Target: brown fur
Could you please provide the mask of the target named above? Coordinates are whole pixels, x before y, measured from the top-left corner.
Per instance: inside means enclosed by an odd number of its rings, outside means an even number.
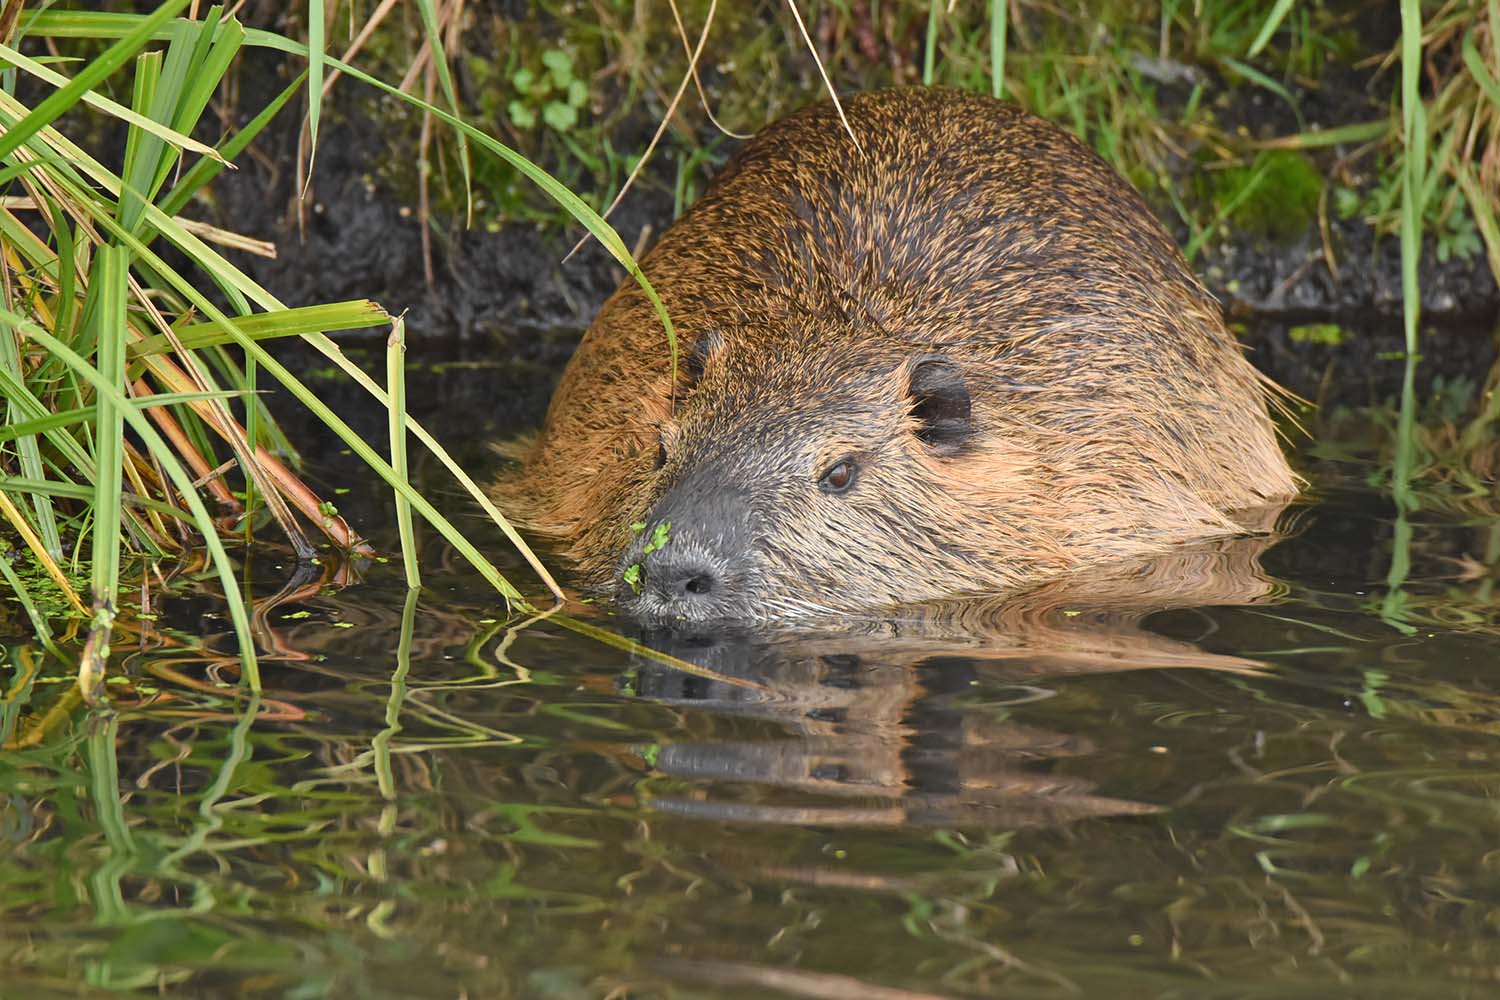
[[[628,525],[653,519],[664,497],[707,496],[745,525],[744,555],[720,561],[732,602],[709,606],[704,615],[778,619],[1013,589],[1099,562],[1241,530],[1235,512],[1287,498],[1297,491],[1267,413],[1269,385],[1243,357],[1213,301],[1134,190],[1070,135],[1010,105],[952,90],[899,90],[855,96],[845,108],[864,151],[858,154],[826,102],[770,126],[740,151],[696,206],[667,232],[641,264],[679,327],[685,374],[674,385],[662,329],[643,293],[629,280],[605,304],[570,363],[522,468],[496,486],[496,498],[523,527],[559,543],[588,586],[633,596],[619,584],[621,568],[641,553]],[[908,383],[919,360],[936,357],[958,367],[972,403],[969,434],[956,446],[932,447],[921,438]],[[849,492],[831,497],[817,488],[823,471],[846,455],[857,457],[858,479]],[[713,525],[687,525],[680,516],[669,543],[684,554],[713,548]],[[650,616],[682,611],[644,597],[635,609]]]

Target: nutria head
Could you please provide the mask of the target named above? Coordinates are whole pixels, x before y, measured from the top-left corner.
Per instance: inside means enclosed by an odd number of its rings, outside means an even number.
[[[700,202],[664,235],[642,265],[676,321],[684,350],[674,376],[652,308],[630,281],[605,305],[569,366],[523,472],[502,483],[497,495],[524,526],[562,542],[588,585],[612,594],[629,613],[655,620],[778,619],[872,611],[903,603],[1008,590],[1084,566],[1238,529],[1233,513],[1295,492],[1266,410],[1266,385],[1241,355],[1218,310],[1140,198],[1109,167],[1065,133],[1006,104],[955,91],[907,90],[857,96],[845,105],[858,151],[825,104],[771,126],[743,149]]]
[[[893,604],[914,597],[911,580],[923,572],[945,579],[982,559],[994,538],[968,537],[954,522],[971,503],[1001,503],[1015,457],[985,438],[971,395],[970,379],[979,391],[993,391],[987,373],[956,351],[947,356],[921,344],[882,343],[851,353],[849,336],[827,336],[838,320],[818,317],[778,345],[761,328],[719,329],[700,339],[688,364],[696,378],[671,416],[660,423],[648,495],[652,504],[617,563],[616,598],[632,612],[646,617],[687,620],[776,618]]]

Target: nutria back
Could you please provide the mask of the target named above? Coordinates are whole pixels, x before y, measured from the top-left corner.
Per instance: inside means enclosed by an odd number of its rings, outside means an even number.
[[[661,326],[645,297],[629,279],[604,306],[572,358],[523,467],[498,485],[497,498],[524,528],[558,542],[587,586],[613,594],[629,612],[652,619],[770,619],[876,610],[904,603],[1010,590],[1092,564],[1243,529],[1235,513],[1291,497],[1296,488],[1267,413],[1269,385],[1244,358],[1214,302],[1136,192],[1075,138],[1011,105],[960,91],[909,89],[857,95],[844,103],[857,148],[826,101],[768,127],[747,145],[641,263],[677,325],[682,353],[675,382]]]

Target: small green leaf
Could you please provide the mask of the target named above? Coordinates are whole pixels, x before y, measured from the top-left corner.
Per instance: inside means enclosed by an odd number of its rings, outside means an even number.
[[[623,580],[631,587],[634,593],[639,594],[641,589],[642,567],[638,562],[627,567],[624,571],[622,575]]]
[[[543,119],[550,128],[558,132],[568,132],[578,123],[578,116],[576,108],[568,104],[556,101],[550,101],[544,106],[542,114]]]
[[[568,104],[575,108],[583,108],[587,103],[589,94],[588,87],[584,81],[575,79],[567,87],[567,98]]]
[[[643,555],[648,555],[664,547],[668,540],[671,523],[664,521],[657,524],[643,550]]]
[[[549,72],[553,83],[560,89],[568,87],[574,79],[572,58],[567,51],[559,49],[553,49],[543,52],[541,59],[543,64]]]
[[[536,113],[519,101],[513,101],[508,103],[507,112],[511,122],[517,129],[526,130],[534,128],[536,124]]]
[[[536,80],[536,75],[533,70],[524,67],[517,70],[513,75],[511,81],[515,89],[524,94],[529,93]]]
[[[641,521],[642,522],[633,522],[630,526],[630,530],[633,535],[638,535],[644,530],[646,526],[645,522]]]

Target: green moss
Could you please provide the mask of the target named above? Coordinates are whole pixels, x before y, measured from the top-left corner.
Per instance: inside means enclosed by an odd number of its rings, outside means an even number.
[[[1323,174],[1306,155],[1290,150],[1262,151],[1249,165],[1220,172],[1214,175],[1213,198],[1233,226],[1241,231],[1278,240],[1286,240],[1302,235],[1314,220],[1323,183]]]

